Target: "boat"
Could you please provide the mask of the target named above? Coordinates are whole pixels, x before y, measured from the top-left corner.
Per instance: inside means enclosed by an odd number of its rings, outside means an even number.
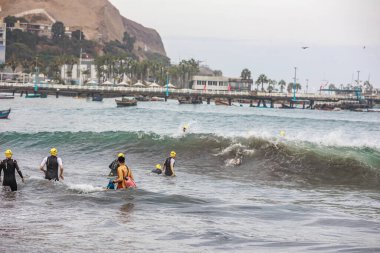
[[[151,100],[146,96],[139,95],[139,96],[134,97],[134,99],[141,102],[146,102]]]
[[[115,99],[115,101],[117,105],[117,107],[122,107],[135,106],[137,105],[137,101],[134,97],[132,98],[122,98],[121,100]]]
[[[202,103],[202,98],[197,98],[199,97],[193,98],[188,97],[186,98],[178,98],[179,105],[180,104],[202,104],[203,102]]]
[[[222,105],[229,106],[230,105],[228,101],[219,99],[215,99],[215,105]]]
[[[100,95],[96,96],[95,95],[92,99],[92,101],[101,102],[103,101],[103,97]]]
[[[9,110],[0,110],[0,119],[7,119],[11,111],[11,109],[7,109]]]
[[[14,96],[12,95],[4,94],[0,94],[0,99],[14,99]]]
[[[153,97],[149,100],[151,101],[158,102],[163,102],[166,100],[163,98],[157,97]]]
[[[285,104],[286,103],[282,103],[281,106],[281,107],[278,108],[280,109],[295,109],[295,108]]]
[[[35,93],[31,94],[28,94],[24,97],[27,98],[40,98],[41,96],[41,94]]]

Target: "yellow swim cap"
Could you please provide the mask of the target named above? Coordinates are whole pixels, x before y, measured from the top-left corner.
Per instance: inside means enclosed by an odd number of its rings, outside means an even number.
[[[124,153],[120,153],[119,152],[118,157],[124,157],[125,159],[125,157]]]
[[[170,155],[171,157],[175,157],[176,156],[176,152],[175,151],[171,151]]]
[[[11,158],[13,154],[11,150],[9,149],[5,151],[5,157],[7,158]]]
[[[285,137],[285,131],[283,130],[280,131],[280,136],[283,137]]]
[[[156,169],[161,169],[161,165],[160,164],[156,164]]]
[[[58,152],[56,148],[52,148],[50,151],[50,154],[53,156],[57,156]]]

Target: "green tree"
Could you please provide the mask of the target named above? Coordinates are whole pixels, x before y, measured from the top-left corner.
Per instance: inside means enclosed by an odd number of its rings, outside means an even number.
[[[294,83],[290,82],[292,83],[288,83],[287,89],[288,93],[292,93],[294,88]],[[299,92],[297,91],[301,90],[302,87],[301,86],[299,83],[296,83],[295,88],[296,88],[296,92]]]
[[[123,42],[125,45],[126,50],[130,52],[134,49],[134,45],[136,40],[136,38],[131,36],[126,32],[124,32],[123,41]]]
[[[52,36],[53,40],[60,40],[64,38],[65,32],[65,27],[63,23],[59,21],[58,21],[54,23],[52,27]]]
[[[281,92],[282,93],[285,86],[286,86],[286,82],[284,80],[280,80],[278,84],[280,86]]]
[[[223,72],[220,70],[214,70],[213,73],[214,76],[223,76]]]
[[[276,84],[277,86],[277,81],[270,79],[268,79],[268,92],[272,92],[275,88]]]
[[[5,22],[7,26],[8,27],[14,27],[15,23],[18,21],[22,22],[23,23],[27,23],[27,20],[26,19],[22,17],[8,16],[3,19],[4,24]]]
[[[85,40],[85,36],[83,32],[80,30],[76,30],[71,33],[71,37],[72,39],[81,40]]]
[[[364,89],[364,92],[367,93],[372,93],[373,91],[373,86],[368,80],[366,81],[365,81],[363,85]]]
[[[261,83],[262,87],[261,91],[264,92],[264,84],[268,83],[268,79],[266,75],[265,74],[261,74],[256,81],[257,89],[258,91],[258,85],[260,85]]]
[[[247,79],[251,79],[251,71],[248,69],[246,68],[242,70],[241,74],[241,78],[247,80]]]

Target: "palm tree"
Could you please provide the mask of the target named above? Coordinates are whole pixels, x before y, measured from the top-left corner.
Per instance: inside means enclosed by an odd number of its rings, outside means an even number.
[[[84,75],[84,79],[86,83],[87,81],[88,75],[92,74],[90,73],[92,72],[88,69],[84,70],[83,69],[82,74]]]
[[[282,94],[283,92],[283,90],[286,85],[286,82],[284,80],[280,80],[278,84],[279,84],[281,91]]]
[[[287,89],[288,93],[292,93],[292,92],[294,88],[295,87],[296,91],[297,92],[302,89],[302,86],[298,83],[295,84],[296,85],[294,86],[294,82],[293,84],[292,82],[288,84]]]
[[[241,78],[245,80],[250,79],[251,79],[251,71],[247,68],[246,68],[242,70],[241,74]]]
[[[264,83],[268,83],[268,79],[266,75],[265,74],[261,74],[258,78],[256,82],[257,85],[257,89],[258,91],[258,87],[261,83],[262,87],[262,92],[264,92]]]
[[[223,74],[221,70],[214,70],[213,73],[214,76],[223,76]]]
[[[268,91],[271,92],[274,90],[276,85],[277,85],[277,81],[270,79],[268,81]]]
[[[15,55],[12,55],[7,61],[6,65],[10,67],[12,69],[13,73],[14,73],[16,69],[19,65],[19,62]]]
[[[365,81],[363,85],[365,89],[365,91],[364,89],[365,93],[372,93],[373,89],[373,87],[368,80],[366,81]]]

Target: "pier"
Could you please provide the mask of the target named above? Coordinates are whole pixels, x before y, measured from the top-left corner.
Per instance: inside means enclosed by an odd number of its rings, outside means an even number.
[[[168,89],[168,95],[166,88],[115,87],[95,86],[64,85],[56,84],[40,85],[37,92],[33,84],[11,83],[0,83],[0,92],[14,94],[12,95],[20,94],[20,96],[37,93],[42,95],[60,97],[58,96],[87,97],[101,96],[107,98],[127,96],[136,96],[161,97],[167,99],[190,98],[201,99],[209,104],[211,100],[220,99],[227,101],[230,106],[233,101],[244,101],[252,106],[263,107],[269,107],[273,108],[275,104],[281,104],[287,107],[292,108],[298,104],[304,109],[314,109],[315,105],[320,102],[331,103],[336,103],[340,101],[353,102],[358,101],[358,97],[353,94],[336,95],[330,94],[320,94],[298,93],[295,101],[293,94],[281,93],[273,93],[250,91],[217,91],[203,90],[181,89]],[[364,96],[360,98],[370,107],[380,103],[380,96]]]

